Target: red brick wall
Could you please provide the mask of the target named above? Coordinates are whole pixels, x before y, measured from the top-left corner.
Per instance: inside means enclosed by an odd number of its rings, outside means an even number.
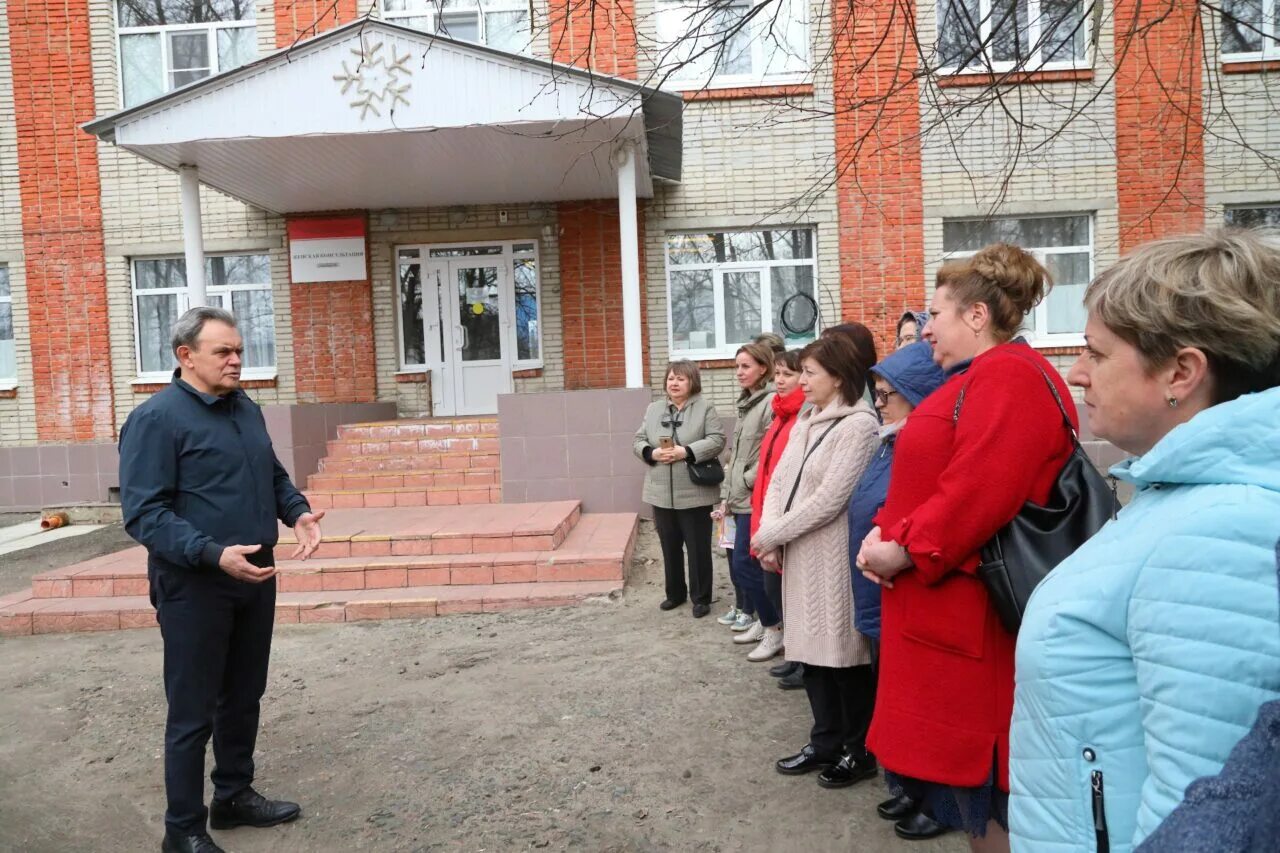
[[[571,389],[626,387],[618,204],[615,199],[584,202],[566,202],[559,205],[562,334],[564,352],[565,388]],[[642,205],[638,217],[641,276],[644,270],[644,221]],[[643,361],[647,375],[647,335],[643,335]],[[647,328],[645,302],[642,294],[642,330]]]
[[[289,0],[279,0],[275,4],[275,21],[276,47],[283,48],[353,20],[360,15],[357,0]]]
[[[595,3],[584,0],[549,0],[550,45],[554,61],[592,70],[600,73],[633,79],[637,78],[635,12],[633,0],[601,0]]]
[[[84,0],[9,0],[7,4],[18,145],[19,174],[37,434],[41,442],[72,442],[111,439],[114,435],[113,399],[97,141],[77,127],[95,116],[88,3]]]
[[[1202,93],[1203,36],[1198,4],[1176,0],[1158,0],[1154,3],[1134,0],[1117,0],[1114,13],[1116,49],[1117,190],[1121,250],[1125,250],[1157,237],[1203,230],[1205,218],[1204,148]]]
[[[306,283],[290,283],[290,296],[295,382],[299,403],[370,402],[376,399],[375,343],[371,282],[367,279],[361,281]],[[290,217],[288,223],[294,226],[310,217]]]
[[[856,4],[833,5],[833,68],[835,89],[838,220],[842,319],[864,323],[875,333],[881,353],[891,350],[894,324],[904,310],[922,310],[925,299],[919,89],[911,77],[918,64],[915,43],[905,22],[914,21],[915,2]]]

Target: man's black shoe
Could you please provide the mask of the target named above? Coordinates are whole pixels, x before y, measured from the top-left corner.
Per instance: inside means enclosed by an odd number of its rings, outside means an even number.
[[[796,668],[789,674],[781,678],[777,681],[777,685],[780,689],[789,690],[803,689],[804,685],[803,678],[803,664],[797,664]]]
[[[873,778],[877,775],[878,767],[876,760],[871,754],[864,752],[857,758],[851,755],[844,755],[838,763],[823,770],[818,777],[818,784],[825,788],[845,788],[863,780]]]
[[[800,664],[794,661],[785,661],[774,666],[769,669],[769,675],[777,678],[781,678],[789,675],[797,669]]]
[[[268,800],[251,788],[247,788],[227,801],[212,800],[210,811],[210,826],[214,829],[222,830],[242,826],[267,827],[295,820],[300,814],[300,805],[286,801]]]
[[[708,615],[710,611],[710,606],[705,604],[694,604],[692,607],[692,618],[702,618]]]
[[[664,611],[669,611],[683,604],[684,600],[678,601],[667,599],[659,604],[660,609]]]
[[[949,827],[943,826],[920,810],[894,824],[894,830],[897,836],[905,840],[928,840],[942,835],[950,831]]]
[[[919,810],[919,803],[914,799],[904,794],[885,801],[879,804],[876,810],[878,815],[883,819],[898,822]]]
[[[208,834],[201,832],[186,836],[182,836],[166,831],[161,848],[162,853],[225,853],[225,851],[214,842]]]
[[[777,761],[775,766],[778,772],[784,775],[801,775],[817,770],[828,768],[838,760],[836,758],[820,755],[811,744],[806,744],[799,753],[784,758]]]

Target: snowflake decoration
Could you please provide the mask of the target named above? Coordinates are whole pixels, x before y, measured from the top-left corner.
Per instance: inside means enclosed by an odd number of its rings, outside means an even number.
[[[332,78],[341,85],[340,95],[346,95],[354,87],[357,98],[350,102],[350,107],[361,110],[360,119],[364,120],[371,111],[376,116],[381,116],[380,106],[392,110],[397,103],[409,104],[405,94],[412,86],[406,79],[413,74],[407,63],[411,57],[407,52],[403,57],[396,57],[393,50],[384,55],[382,42],[370,44],[362,40],[359,48],[352,48],[350,52],[356,59],[354,68],[349,67],[349,60],[342,61],[343,73]]]

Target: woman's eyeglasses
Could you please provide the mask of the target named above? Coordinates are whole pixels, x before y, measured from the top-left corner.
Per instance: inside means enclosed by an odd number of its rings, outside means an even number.
[[[887,405],[891,397],[899,393],[895,390],[889,390],[875,389],[873,392],[875,400],[881,405]]]

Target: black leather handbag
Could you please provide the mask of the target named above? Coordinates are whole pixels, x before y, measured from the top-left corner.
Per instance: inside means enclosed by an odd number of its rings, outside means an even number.
[[[725,478],[724,467],[717,456],[702,462],[696,462],[691,459],[687,460],[689,476],[694,485],[713,486],[721,484]]]
[[[1017,515],[982,548],[978,575],[986,587],[1003,627],[1012,633],[1017,634],[1028,601],[1034,589],[1051,570],[1073,553],[1117,514],[1119,504],[1113,487],[1086,456],[1057,389],[1042,368],[1037,365],[1053,395],[1073,442],[1073,451],[1060,471],[1045,506],[1027,501]],[[954,409],[954,420],[958,422],[964,395],[963,387]]]

